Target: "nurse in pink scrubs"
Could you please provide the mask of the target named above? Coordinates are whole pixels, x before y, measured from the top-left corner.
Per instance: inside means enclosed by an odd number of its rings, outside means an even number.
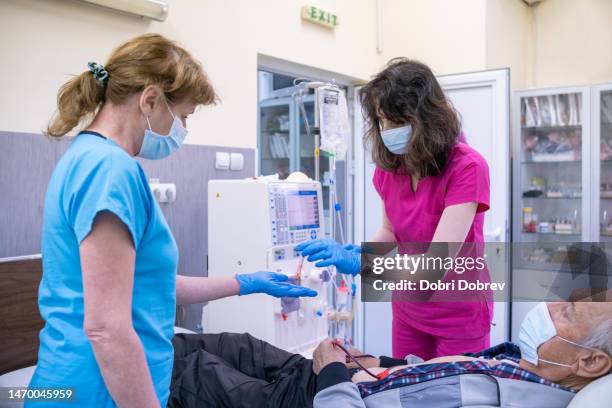
[[[485,159],[465,142],[458,115],[446,98],[432,71],[425,64],[403,58],[393,60],[362,89],[360,95],[363,111],[368,127],[365,140],[370,149],[376,168],[372,183],[384,202],[380,229],[369,241],[407,243],[454,242],[483,243],[484,212],[489,208],[489,170]],[[400,302],[393,300],[392,344],[394,358],[403,358],[411,353],[426,360],[433,357],[479,351],[489,347],[489,336],[492,317],[492,304],[488,300],[473,302]],[[352,245],[343,247],[333,240],[314,240],[301,245],[296,248],[311,261],[317,261],[317,266],[335,265],[339,273],[359,274],[360,266],[359,249]],[[479,299],[488,299],[488,293]]]

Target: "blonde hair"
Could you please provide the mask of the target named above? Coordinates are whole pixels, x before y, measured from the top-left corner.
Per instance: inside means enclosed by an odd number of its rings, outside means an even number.
[[[206,105],[215,103],[218,99],[200,63],[187,51],[172,41],[158,34],[146,34],[134,38],[115,49],[104,66],[109,76],[104,82],[95,78],[94,74],[88,70],[74,77],[60,88],[57,99],[58,110],[56,114],[47,127],[45,134],[54,137],[62,137],[86,120],[90,121],[107,99],[115,104],[121,104],[131,95],[140,92],[150,85],[158,85],[169,102],[188,101],[197,105]]]

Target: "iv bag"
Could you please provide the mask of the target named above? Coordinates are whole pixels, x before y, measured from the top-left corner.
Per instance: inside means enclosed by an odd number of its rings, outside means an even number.
[[[348,139],[350,131],[346,96],[344,92],[336,87],[328,86],[318,88],[319,125],[321,141],[320,149],[334,155],[337,160],[344,160],[347,150]]]

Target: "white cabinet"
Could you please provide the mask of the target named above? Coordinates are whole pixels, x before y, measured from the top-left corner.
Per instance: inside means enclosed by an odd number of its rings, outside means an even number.
[[[592,103],[593,155],[593,181],[595,185],[593,189],[593,203],[592,222],[594,230],[593,238],[601,242],[612,243],[612,84],[596,86],[592,90]]]
[[[588,239],[591,234],[589,221],[590,161],[589,89],[585,87],[517,92],[515,96],[514,111],[514,189],[513,242],[537,243],[575,242]],[[525,251],[532,251],[517,258],[515,267],[536,268],[544,267],[553,259],[540,251],[543,247],[535,246],[524,246]]]
[[[572,243],[612,242],[612,83],[608,85],[541,89],[515,92],[513,100],[513,196],[512,234],[513,248],[512,271],[513,302],[512,315],[512,339],[516,340],[521,321],[533,302],[548,300],[567,300],[568,290],[582,278],[584,287],[589,287],[588,276],[576,276],[567,265],[568,251]]]

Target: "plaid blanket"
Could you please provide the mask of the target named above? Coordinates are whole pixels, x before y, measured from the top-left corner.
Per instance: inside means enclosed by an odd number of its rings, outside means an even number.
[[[568,391],[577,392],[573,390],[552,382],[519,367],[505,362],[492,366],[483,361],[476,360],[470,361],[424,364],[395,371],[382,380],[374,382],[366,382],[357,384],[362,398],[382,391],[419,383],[444,377],[473,373],[490,375],[496,377],[527,381],[547,385],[551,387]],[[518,362],[521,356],[519,347],[512,343],[506,342],[477,353],[466,353],[465,356],[480,357],[485,359],[506,360]]]

